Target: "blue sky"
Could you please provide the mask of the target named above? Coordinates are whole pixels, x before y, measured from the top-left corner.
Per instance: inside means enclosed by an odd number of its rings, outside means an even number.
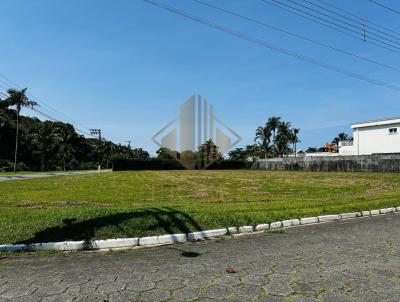
[[[181,103],[194,93],[204,95],[214,106],[216,113],[243,137],[242,145],[252,143],[256,127],[265,123],[267,118],[274,115],[281,117],[300,129],[301,147],[320,146],[331,140],[340,131],[350,132],[350,122],[400,115],[400,92],[372,85],[274,52],[170,13],[139,0],[108,1],[104,0],[68,1],[41,0],[37,1],[3,0],[0,4],[2,15],[0,19],[0,72],[20,85],[28,88],[32,95],[76,121],[79,128],[102,128],[105,137],[117,142],[133,140],[133,146],[148,148],[152,153],[157,149],[149,138],[175,116]],[[363,75],[393,84],[400,84],[400,72],[383,68],[273,31],[215,11],[188,0],[162,0],[164,2],[274,44]],[[204,0],[266,22],[270,24],[400,68],[399,54],[370,45],[305,20],[257,0],[218,1]],[[326,1],[362,16],[366,19],[400,32],[400,16],[373,5],[366,0],[344,1]],[[400,8],[400,4],[394,0],[381,0],[388,5]]]

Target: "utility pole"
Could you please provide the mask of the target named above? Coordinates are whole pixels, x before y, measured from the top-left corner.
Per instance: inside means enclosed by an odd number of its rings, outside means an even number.
[[[366,23],[364,19],[360,19],[362,20],[362,28],[363,40],[365,43],[366,39]]]
[[[124,142],[128,142],[128,148],[131,149],[131,143],[132,141],[131,140],[128,140]]]
[[[94,135],[98,135],[99,144],[98,145],[98,155],[97,153],[98,161],[98,173],[100,173],[101,169],[100,158],[101,136],[101,129],[89,129],[91,134]]]

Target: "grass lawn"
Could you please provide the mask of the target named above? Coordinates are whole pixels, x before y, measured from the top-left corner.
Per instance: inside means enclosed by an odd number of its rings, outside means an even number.
[[[392,173],[326,173],[248,170],[224,171],[142,171],[64,176],[25,180],[0,182],[0,244],[24,242],[39,242],[69,240],[114,238],[195,231],[205,229],[244,225],[252,225],[285,219],[332,213],[338,213],[400,205],[400,174]]]

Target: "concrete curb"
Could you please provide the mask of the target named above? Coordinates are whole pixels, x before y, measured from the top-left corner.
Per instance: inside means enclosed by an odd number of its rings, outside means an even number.
[[[256,231],[260,231],[267,230],[271,227],[270,226],[269,224],[260,224],[255,227]]]
[[[260,224],[254,227],[250,226],[231,227],[218,229],[201,231],[184,234],[171,234],[156,236],[150,236],[138,238],[128,238],[100,240],[96,240],[88,242],[82,241],[75,241],[53,242],[42,243],[6,245],[0,245],[0,251],[9,251],[13,252],[27,250],[31,251],[48,250],[68,251],[89,250],[101,250],[125,248],[131,248],[141,246],[152,246],[163,245],[215,238],[227,235],[244,234],[250,234],[259,231],[265,231],[271,229],[284,228],[312,224],[331,222],[341,220],[352,219],[360,217],[366,217],[389,214],[397,212],[400,212],[400,206],[394,207],[339,214],[325,215],[314,217],[309,217],[273,222],[269,224]]]
[[[300,224],[302,225],[309,224],[318,223],[319,221],[318,222],[318,217],[308,217],[304,218],[301,218],[300,220]]]
[[[121,238],[123,239],[116,239],[100,240],[96,240],[91,242],[89,248],[94,250],[99,249],[120,248],[126,248],[130,247],[137,246],[139,242],[139,238],[125,238],[127,239]]]
[[[239,233],[250,233],[254,231],[254,230],[253,226],[242,226],[240,227],[239,228]]]
[[[227,229],[217,229],[213,230],[209,230],[196,232],[190,233],[187,234],[187,239],[191,241],[210,238],[223,236],[227,234],[228,233]]]

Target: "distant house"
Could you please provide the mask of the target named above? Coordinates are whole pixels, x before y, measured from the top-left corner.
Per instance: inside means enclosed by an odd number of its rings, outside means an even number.
[[[395,118],[384,119],[361,122],[354,123],[350,126],[353,130],[353,141],[343,141],[339,142],[339,155],[366,155],[388,153],[400,153],[400,117]]]

